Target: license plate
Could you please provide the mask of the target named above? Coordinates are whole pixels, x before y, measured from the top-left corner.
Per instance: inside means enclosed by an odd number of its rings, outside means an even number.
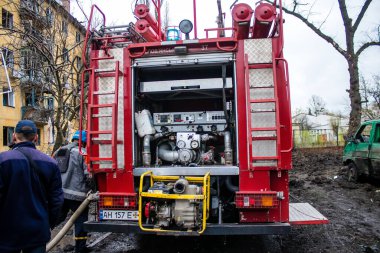
[[[138,219],[138,211],[122,210],[100,210],[100,212],[99,216],[100,220],[124,220],[137,221]]]

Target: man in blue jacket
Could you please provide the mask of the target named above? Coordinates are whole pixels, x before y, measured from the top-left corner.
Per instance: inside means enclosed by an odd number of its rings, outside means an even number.
[[[50,240],[50,229],[56,224],[63,201],[63,193],[60,172],[55,160],[36,149],[35,143],[38,139],[37,130],[36,126],[33,121],[26,120],[22,120],[17,123],[13,137],[14,145],[11,150],[0,154],[0,252],[5,253],[11,252],[36,253],[45,252],[46,243]]]

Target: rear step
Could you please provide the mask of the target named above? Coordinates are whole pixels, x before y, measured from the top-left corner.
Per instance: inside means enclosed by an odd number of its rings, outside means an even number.
[[[290,203],[289,206],[289,220],[290,224],[295,225],[302,225],[321,224],[328,224],[329,220],[317,210],[312,206],[308,203]]]

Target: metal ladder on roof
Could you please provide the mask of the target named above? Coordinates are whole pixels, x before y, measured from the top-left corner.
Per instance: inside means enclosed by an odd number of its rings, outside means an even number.
[[[249,140],[250,154],[250,169],[254,170],[261,169],[276,168],[279,166],[280,150],[280,122],[279,117],[276,75],[276,61],[272,52],[272,45],[270,39],[264,39],[262,40],[247,40],[246,43],[255,43],[252,47],[254,52],[250,55],[249,49],[252,45],[246,45],[248,53],[245,58],[246,64],[246,82],[249,90],[248,99],[248,120],[250,136]]]

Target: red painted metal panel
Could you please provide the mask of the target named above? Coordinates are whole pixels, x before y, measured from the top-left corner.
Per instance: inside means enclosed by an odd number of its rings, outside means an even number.
[[[246,81],[245,70],[246,66],[244,66],[244,41],[240,40],[238,43],[238,50],[236,54],[236,71],[237,99],[236,103],[237,109],[238,133],[239,147],[238,145],[239,155],[239,167],[240,175],[239,179],[240,183],[240,190],[250,190],[248,179],[250,175],[248,171],[249,165],[248,142],[247,133],[248,133],[247,122],[247,100]]]
[[[123,52],[124,66],[123,65],[124,73],[123,83],[124,101],[124,160],[125,167],[124,170],[124,184],[123,189],[127,192],[135,192],[134,187],[134,183],[132,171],[133,171],[133,145],[132,140],[134,136],[134,131],[132,123],[133,121],[133,109],[132,105],[134,97],[132,93],[132,85],[131,59],[128,53],[126,48]]]
[[[106,192],[118,192],[135,193],[134,189],[133,178],[131,174],[125,171],[126,172],[119,170],[117,172],[113,173],[107,173],[106,176],[106,184],[107,184],[106,188]]]
[[[283,192],[283,199],[279,199],[279,204],[277,208],[270,208],[266,210],[256,210],[252,209],[248,210],[247,209],[243,209],[239,212],[240,222],[244,223],[245,222],[289,222],[289,202],[288,179],[288,171],[269,171],[271,172],[265,171],[270,173],[270,190],[276,192]]]
[[[239,211],[239,221],[242,223],[263,222],[278,222],[278,218],[274,215],[270,213],[271,209],[264,209],[262,210],[243,210]]]
[[[288,171],[284,170],[286,171],[271,171],[270,174],[271,186],[271,190],[278,192],[283,192],[283,198],[280,202],[280,206],[276,209],[270,210],[271,214],[278,218],[276,219],[281,222],[288,222],[289,220],[289,178]]]

